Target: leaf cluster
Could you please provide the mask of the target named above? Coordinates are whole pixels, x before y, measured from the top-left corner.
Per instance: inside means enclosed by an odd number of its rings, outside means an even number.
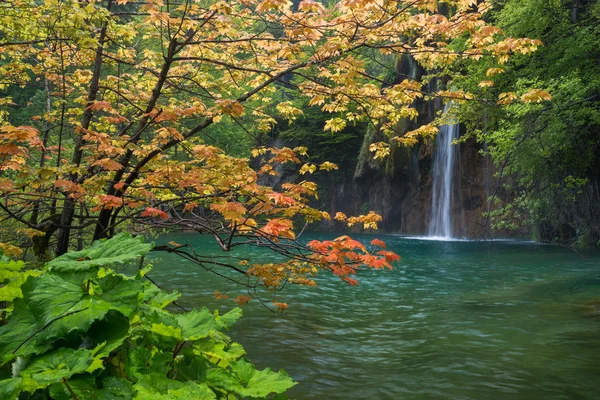
[[[244,358],[245,352],[241,345],[232,341],[225,333],[243,314],[238,307],[222,315],[204,308],[177,314],[168,310],[180,295],[162,291],[143,277],[151,267],[141,265],[135,276],[115,272],[119,264],[138,262],[154,245],[124,233],[79,252],[71,252],[55,259],[38,272],[22,272],[23,263],[3,258],[0,262],[0,280],[5,284],[1,289],[2,299],[11,305],[3,310],[8,316],[0,331],[0,398],[8,400],[29,397],[43,396],[55,399],[186,399],[285,398],[280,395],[295,384],[283,371],[258,370]]]

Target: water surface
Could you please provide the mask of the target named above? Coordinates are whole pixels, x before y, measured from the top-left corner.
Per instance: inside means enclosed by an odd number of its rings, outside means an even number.
[[[229,333],[247,349],[249,358],[260,367],[283,368],[300,384],[290,391],[290,398],[302,399],[600,399],[600,254],[587,254],[587,261],[567,249],[516,242],[446,242],[377,235],[403,258],[392,271],[370,271],[359,276],[361,286],[351,287],[330,276],[323,275],[317,288],[288,287],[281,298],[290,305],[286,315],[271,314],[254,301],[244,307],[244,317]],[[167,289],[176,289],[183,293],[182,303],[187,306],[229,309],[234,304],[227,300],[214,300],[215,288],[234,297],[244,292],[191,263],[174,256],[161,255],[156,261],[152,277]],[[180,243],[193,242],[199,250],[218,252],[211,239],[191,234],[173,234],[167,238]],[[358,239],[369,241],[375,236],[355,235]],[[329,237],[322,234],[311,234],[307,239]]]

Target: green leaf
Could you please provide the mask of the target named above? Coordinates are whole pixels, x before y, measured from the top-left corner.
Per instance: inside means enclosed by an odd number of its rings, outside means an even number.
[[[17,299],[15,303],[15,311],[9,316],[7,325],[0,327],[0,354],[4,363],[19,355],[26,355],[45,351],[53,341],[74,331],[86,331],[94,321],[102,319],[109,310],[117,310],[128,317],[138,306],[138,297],[143,288],[143,283],[138,280],[130,280],[117,275],[110,275],[97,282],[97,293],[91,295],[87,293],[84,282],[86,272],[65,274],[46,273],[41,277],[29,280],[23,289],[28,302]]]
[[[183,341],[182,333],[181,328],[175,326],[167,325],[162,323],[157,324],[152,324],[151,331],[162,336],[167,337],[173,338],[179,342]]]
[[[205,384],[200,384],[191,381],[185,382],[181,382],[169,379],[162,375],[156,374],[142,377],[134,386],[136,400],[192,400],[213,400],[217,398],[212,390]]]
[[[199,356],[193,352],[191,348],[184,348],[180,353],[183,357],[178,360],[176,367],[177,378],[182,381],[191,380],[204,382],[206,379],[206,372],[208,368],[208,363],[205,358]]]
[[[151,304],[156,307],[162,309],[174,301],[175,301],[181,297],[180,293],[176,291],[171,292],[173,293],[168,293],[164,291],[161,291],[157,294],[151,298]]]
[[[16,299],[14,304],[15,310],[7,319],[7,324],[0,327],[0,364],[4,364],[20,355],[36,354],[48,350],[51,346],[52,341],[48,337],[48,332],[42,329],[43,326],[27,306],[26,301],[22,299]],[[23,289],[26,294],[32,284],[28,281]]]
[[[40,274],[40,271],[36,271],[32,270],[23,272],[22,270],[25,265],[23,261],[14,261],[2,256],[0,259],[0,302],[11,302],[16,298],[20,298],[23,296],[21,287],[27,280],[28,276],[36,276]]]
[[[194,345],[194,353],[205,357],[211,362],[224,368],[228,366],[231,362],[236,361],[245,355],[246,353],[243,347],[238,343],[231,343],[231,345],[227,345],[226,343],[210,340],[208,341],[203,341],[199,342]]]
[[[23,296],[21,288],[22,284],[27,280],[27,276],[22,275],[12,280],[7,284],[1,287],[0,288],[0,302],[12,302],[16,298],[20,298]]]
[[[128,400],[133,399],[134,394],[133,387],[131,383],[123,379],[113,378],[115,377],[108,377],[103,382],[103,388],[98,396],[98,400]]]
[[[20,391],[20,387],[22,382],[22,378],[10,378],[12,379],[7,379],[0,381],[0,398],[4,400],[15,400],[18,398]]]
[[[86,372],[92,372],[99,368],[103,368],[103,359],[107,357],[115,350],[121,346],[129,334],[129,319],[116,311],[109,311],[104,319],[93,323],[88,332],[88,335],[83,342],[87,343],[89,348],[93,348],[92,353],[94,357],[94,361]]]
[[[227,370],[215,368],[207,371],[207,382],[209,385],[224,389],[228,391],[236,393],[243,397],[265,397],[271,393],[282,393],[296,384],[284,371],[275,372],[267,368],[261,371],[256,370],[252,364],[242,359],[231,364],[231,369],[232,373]]]
[[[92,362],[92,356],[90,351],[86,349],[79,349],[77,350],[62,348],[32,359],[25,369],[21,371],[19,377],[23,379],[21,383],[21,390],[32,393],[38,389],[44,388],[63,379],[85,371]]]
[[[128,316],[137,308],[139,292],[143,289],[143,285],[140,281],[127,279],[117,275],[110,275],[96,282],[96,288],[94,294],[89,294],[86,289],[85,273],[67,274],[61,274],[47,273],[38,279],[30,296],[30,309],[39,316],[42,322],[47,323],[55,319],[77,310],[85,310],[85,312],[64,318],[74,328],[80,327],[86,329],[92,321],[103,318],[108,310],[116,310]]]
[[[95,380],[93,376],[88,374],[76,377],[68,380],[69,386],[79,399],[96,399],[95,394],[97,390]],[[69,391],[64,383],[60,382],[50,386],[50,395],[53,400],[72,400],[73,396]]]
[[[139,314],[143,328],[147,331],[155,333],[165,338],[173,339],[167,343],[164,339],[159,339],[157,343],[161,348],[170,347],[176,342],[183,341],[181,330],[174,315],[168,312],[152,306],[146,305],[141,305]]]
[[[127,373],[131,376],[140,379],[151,374],[167,375],[166,374],[172,361],[172,357],[171,353],[166,353],[158,351],[156,348],[149,349],[144,347],[137,347],[129,353],[128,361],[126,367]]]
[[[0,260],[0,283],[19,275],[20,271],[24,268],[25,265],[23,261],[17,261],[11,260],[3,256]]]
[[[132,400],[134,395],[132,384],[126,380],[110,377],[103,380],[101,389],[97,387],[94,377],[90,375],[86,375],[67,380],[72,391],[77,395],[80,400],[86,400],[90,399],[99,400]],[[73,398],[71,394],[63,383],[51,385],[50,394],[51,398],[55,400],[72,400]]]
[[[48,270],[59,271],[68,271],[87,270],[95,267],[108,266],[133,260],[145,255],[154,247],[154,243],[144,243],[144,239],[141,235],[134,238],[128,233],[123,232],[110,239],[95,242],[90,248],[79,251],[70,252],[56,258],[47,264]]]
[[[195,310],[181,314],[173,314],[152,306],[145,305],[141,309],[141,318],[144,325],[151,331],[162,336],[172,338],[178,341],[193,341],[208,337],[215,324],[215,319],[208,309],[204,308],[199,311]]]
[[[236,307],[231,310],[220,317],[217,310],[215,310],[216,327],[220,330],[224,328],[227,329],[231,328],[243,315],[242,308]]]
[[[214,318],[208,309],[204,308],[199,311],[193,310],[184,314],[176,314],[175,317],[181,330],[184,341],[185,340],[193,341],[207,337],[215,324]]]

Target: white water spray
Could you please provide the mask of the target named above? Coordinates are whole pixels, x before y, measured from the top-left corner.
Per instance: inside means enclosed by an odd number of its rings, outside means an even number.
[[[453,226],[452,213],[454,193],[454,178],[459,149],[459,145],[452,145],[452,142],[459,137],[459,124],[454,124],[450,125],[442,125],[436,139],[436,146],[434,152],[431,214],[428,232],[430,237],[436,237],[442,239],[450,239],[453,235]]]

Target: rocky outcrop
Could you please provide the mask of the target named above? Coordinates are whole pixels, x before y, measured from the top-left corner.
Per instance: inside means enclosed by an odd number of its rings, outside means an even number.
[[[432,155],[434,148],[434,142],[421,142],[412,148],[394,148],[389,159],[382,163],[378,163],[370,158],[366,160],[361,157],[357,160],[356,172],[351,179],[342,177],[349,175],[347,171],[342,171],[329,177],[327,182],[321,182],[322,194],[326,199],[323,205],[332,215],[339,211],[354,215],[372,210],[382,215],[383,221],[380,227],[386,232],[419,235],[426,234],[430,218],[432,198]],[[460,144],[460,152],[459,165],[455,172],[455,178],[457,183],[453,210],[454,236],[475,238],[488,236],[488,228],[484,218],[490,193],[491,164],[488,159],[480,154],[481,146],[470,140]]]
[[[347,150],[341,170],[314,177],[319,185],[319,199],[314,205],[334,216],[337,211],[352,215],[364,214],[372,210],[382,215],[383,219],[379,229],[386,232],[414,235],[426,235],[429,226],[432,201],[432,180],[434,140],[422,140],[411,148],[392,144],[391,155],[384,160],[374,160],[368,149],[372,143],[389,140],[381,133],[371,127],[364,135],[362,145],[358,142]],[[460,142],[460,155],[454,173],[454,198],[452,212],[454,226],[453,235],[457,237],[480,238],[489,238],[491,233],[486,214],[488,210],[488,198],[494,194],[493,166],[490,160],[482,154],[482,145],[472,140]],[[432,121],[443,106],[440,99],[427,101],[419,100],[413,105],[420,113],[415,121],[404,121],[398,124],[396,131],[399,136]],[[389,85],[398,83],[405,79],[421,80],[425,71],[409,56],[401,56],[397,60],[393,76]],[[443,89],[445,84],[443,79],[431,79],[425,89],[432,94]],[[332,222],[325,222],[316,229],[331,230],[346,228]],[[278,181],[298,178],[283,174]],[[512,232],[502,232],[500,236],[513,236]],[[465,133],[461,125],[461,136]],[[278,182],[269,182],[275,186]]]
[[[373,159],[368,150],[371,143],[387,139],[380,133],[372,129],[366,134],[353,171],[343,171],[328,178],[328,182],[322,182],[320,187],[326,186],[324,207],[333,214],[338,211],[354,215],[373,210],[383,216],[381,227],[384,231],[415,235],[425,235],[430,221],[432,198],[432,179],[434,140],[421,141],[412,148],[393,146],[391,154],[383,163]],[[481,153],[482,147],[472,139],[460,143],[460,154],[457,167],[454,172],[454,198],[452,211],[454,227],[454,236],[474,238],[489,237],[489,224],[484,215],[488,210],[488,199],[493,191],[490,187],[492,183],[492,164],[488,158]],[[420,112],[416,121],[405,121],[396,128],[399,135],[432,121],[443,106],[439,100],[419,101],[413,106]],[[398,58],[396,65],[394,83],[407,79],[421,80],[425,71],[409,56],[405,55]],[[439,79],[432,79],[427,86],[427,91],[431,93],[443,89],[445,82]],[[461,126],[461,135],[465,128]]]

